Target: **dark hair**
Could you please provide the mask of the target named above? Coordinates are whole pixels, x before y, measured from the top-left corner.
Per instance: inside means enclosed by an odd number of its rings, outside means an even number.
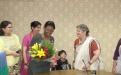
[[[32,22],[31,23],[31,28],[32,30],[32,26],[34,28],[38,26],[39,24],[41,27],[41,23],[38,21],[34,21]]]
[[[58,56],[59,56],[63,53],[65,53],[66,56],[67,54],[65,50],[62,50],[58,52]]]
[[[86,36],[89,36],[89,28],[86,26],[88,25],[82,24],[81,24],[76,27],[83,31],[86,31]]]
[[[48,25],[49,26],[53,27],[54,30],[55,28],[55,23],[52,21],[47,21],[44,26],[45,29]]]
[[[9,24],[13,24],[9,21],[5,21],[7,20],[3,21],[0,23],[0,36],[3,36],[5,34],[2,28],[6,28]]]

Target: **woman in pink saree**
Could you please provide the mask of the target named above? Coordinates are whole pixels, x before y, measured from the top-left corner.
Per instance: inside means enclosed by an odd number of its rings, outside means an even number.
[[[29,47],[32,39],[34,35],[38,34],[40,31],[41,27],[41,23],[37,21],[33,21],[31,24],[31,32],[24,36],[22,44],[22,60],[21,64],[20,73],[22,75],[29,75],[28,72],[28,65],[31,60],[31,58],[29,54]]]

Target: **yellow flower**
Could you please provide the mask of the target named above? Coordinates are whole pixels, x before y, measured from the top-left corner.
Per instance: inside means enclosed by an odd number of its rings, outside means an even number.
[[[43,49],[39,50],[38,51],[37,57],[38,55],[41,59],[42,56],[45,56],[45,54],[43,50]]]
[[[36,54],[31,54],[31,58],[32,56],[33,58],[37,56]]]
[[[39,48],[39,44],[37,43],[32,46],[32,50],[38,50]]]

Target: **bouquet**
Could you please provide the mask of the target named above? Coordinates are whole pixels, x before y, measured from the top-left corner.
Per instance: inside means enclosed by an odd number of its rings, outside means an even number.
[[[38,61],[45,60],[50,58],[55,54],[55,50],[54,50],[52,42],[51,44],[50,41],[46,40],[43,40],[41,44],[37,43],[35,43],[32,47],[31,45],[30,52],[30,56],[34,59]]]

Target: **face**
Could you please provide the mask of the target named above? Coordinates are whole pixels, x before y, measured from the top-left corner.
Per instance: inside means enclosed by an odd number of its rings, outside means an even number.
[[[66,54],[64,53],[63,53],[59,56],[62,58],[66,58]]]
[[[82,37],[86,36],[86,31],[83,31],[78,28],[77,29],[76,33],[78,38],[84,38]]]
[[[13,29],[12,24],[7,24],[9,25],[5,27],[7,28],[3,28],[3,30],[5,34],[6,35],[10,35],[12,32],[12,27]]]
[[[38,26],[34,28],[35,27],[32,27],[32,31],[37,34],[38,33],[40,32],[41,28],[41,26],[39,24]]]
[[[46,26],[48,27],[44,28],[44,34],[47,36],[51,36],[54,31],[54,28],[50,26]]]

